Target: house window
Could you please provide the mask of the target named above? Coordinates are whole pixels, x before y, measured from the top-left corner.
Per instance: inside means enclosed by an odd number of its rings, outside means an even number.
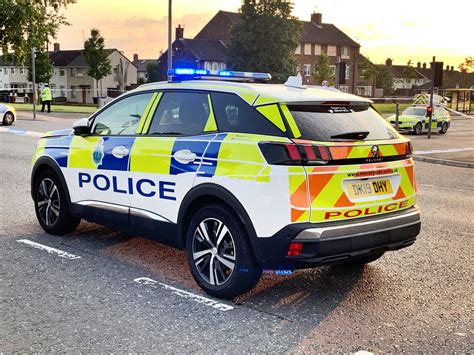
[[[350,74],[350,66],[348,65],[346,65],[345,75],[345,79],[348,80],[349,80]]]
[[[84,76],[84,72],[83,69],[77,68],[71,68],[71,76],[74,77],[82,77]]]
[[[341,58],[345,59],[349,59],[350,57],[350,48],[348,46],[345,46],[341,47]]]
[[[311,74],[311,64],[304,64],[303,68],[304,74],[304,76],[310,76]]]
[[[334,76],[336,73],[336,65],[330,65],[331,71]]]
[[[298,45],[298,46],[295,51],[295,54],[301,54],[301,45]]]
[[[333,45],[328,45],[327,50],[327,55],[330,56],[336,56],[336,49],[337,47]]]
[[[304,45],[304,54],[307,55],[311,55],[311,44],[308,44],[308,43]]]
[[[73,99],[77,97],[76,92],[76,86],[71,86],[71,99]]]
[[[65,69],[63,68],[62,67],[59,71],[60,77],[64,77],[65,75]]]
[[[24,75],[25,73],[25,69],[26,68],[22,67],[20,69],[20,74]]]
[[[372,87],[370,86],[358,86],[357,89],[357,95],[360,96],[365,96],[369,97],[372,96]]]
[[[348,91],[348,86],[341,86],[340,85],[339,90],[344,93],[348,93],[349,89]]]
[[[60,97],[65,97],[65,88],[64,86],[60,86]]]
[[[8,68],[4,68],[4,74],[8,74]]]
[[[317,55],[321,55],[322,51],[321,49],[321,45],[315,45],[314,48],[314,54]]]
[[[15,74],[15,68],[11,68],[11,74]]]

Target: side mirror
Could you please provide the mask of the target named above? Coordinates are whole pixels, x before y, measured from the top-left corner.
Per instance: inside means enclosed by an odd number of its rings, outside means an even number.
[[[84,118],[74,122],[72,129],[73,128],[75,136],[76,135],[85,135],[90,134],[91,129],[89,121],[89,118]]]

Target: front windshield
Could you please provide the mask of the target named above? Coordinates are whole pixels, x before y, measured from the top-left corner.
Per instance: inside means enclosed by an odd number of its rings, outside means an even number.
[[[414,107],[410,107],[406,109],[405,109],[402,114],[405,115],[424,116],[425,116],[426,112],[426,108]]]

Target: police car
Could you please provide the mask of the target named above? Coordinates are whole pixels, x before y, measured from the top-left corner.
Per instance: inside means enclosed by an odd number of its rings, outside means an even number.
[[[74,231],[82,219],[148,236],[186,251],[189,266],[196,281],[205,291],[216,297],[230,298],[254,288],[264,270],[271,270],[279,274],[288,274],[297,269],[336,263],[364,264],[380,258],[385,252],[413,245],[420,230],[420,212],[416,205],[416,187],[411,143],[401,136],[372,108],[369,100],[332,89],[262,83],[272,77],[268,74],[225,71],[215,72],[198,69],[174,69],[169,82],[146,84],[121,96],[87,119],[80,120],[72,129],[50,132],[40,139],[33,160],[31,187],[38,221],[47,233],[62,235]]]
[[[429,110],[432,110],[431,125],[431,130],[434,131],[438,130],[440,134],[446,134],[450,126],[450,115],[447,109],[447,102],[442,96],[434,95],[433,102],[433,107],[429,106],[430,100],[428,95],[424,94],[419,94],[414,97],[413,105],[404,110],[399,117],[398,128],[401,131],[407,131],[418,135],[428,131],[429,125]],[[393,115],[387,118],[387,119],[394,128],[396,125],[396,116]]]
[[[0,104],[0,120],[3,125],[12,125],[16,120],[16,111],[14,107],[9,105],[4,104]]]

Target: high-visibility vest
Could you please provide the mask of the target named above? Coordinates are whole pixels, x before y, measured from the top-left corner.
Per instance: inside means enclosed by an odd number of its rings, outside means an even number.
[[[42,101],[52,101],[52,97],[51,90],[49,87],[44,87],[42,91],[41,96]]]

